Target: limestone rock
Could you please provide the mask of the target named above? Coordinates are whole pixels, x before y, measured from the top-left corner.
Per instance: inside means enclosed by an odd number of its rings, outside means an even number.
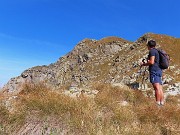
[[[44,66],[38,66],[30,68],[24,71],[20,76],[10,79],[8,83],[3,87],[3,90],[9,92],[20,92],[21,88],[24,83],[37,83],[42,82],[53,89],[59,89],[63,87],[70,87],[73,82],[80,88],[85,88],[92,84],[96,82],[108,83],[117,84],[121,84],[129,86],[140,89],[149,89],[148,83],[149,85],[148,73],[147,68],[141,68],[140,70],[139,64],[142,60],[147,58],[148,51],[146,46],[146,42],[150,39],[155,38],[160,45],[158,46],[163,46],[162,38],[170,38],[162,35],[151,34],[153,33],[147,33],[134,42],[132,42],[116,37],[110,37],[104,38],[100,40],[89,39],[85,39],[80,42],[76,45],[72,51],[58,59],[57,62]],[[176,79],[179,74],[179,65],[176,61],[175,65],[171,64],[170,70],[174,74],[165,73],[164,83],[169,84],[172,82],[176,83]],[[168,40],[173,40],[173,37]]]

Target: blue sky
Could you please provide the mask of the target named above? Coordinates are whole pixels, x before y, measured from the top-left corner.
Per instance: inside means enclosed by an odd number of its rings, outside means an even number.
[[[71,51],[78,42],[85,38],[100,39],[109,36],[117,36],[131,41],[135,41],[139,37],[148,32],[164,34],[180,38],[180,7],[179,9],[180,1],[178,0],[104,0],[1,0],[0,3],[0,87],[11,78],[17,76],[26,69],[39,65],[47,65],[56,61],[60,57]]]

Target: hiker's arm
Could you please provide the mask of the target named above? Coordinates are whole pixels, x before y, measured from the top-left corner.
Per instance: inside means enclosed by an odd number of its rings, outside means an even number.
[[[155,56],[151,56],[150,59],[150,61],[149,59],[147,63],[142,63],[141,66],[146,66],[153,65],[155,61]]]

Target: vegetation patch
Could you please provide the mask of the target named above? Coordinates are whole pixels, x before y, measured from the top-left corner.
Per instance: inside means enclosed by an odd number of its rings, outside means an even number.
[[[95,98],[89,98],[82,96],[78,98],[71,98],[55,91],[52,91],[43,84],[25,84],[22,91],[18,94],[18,98],[16,102],[14,112],[9,112],[2,104],[0,107],[0,134],[9,134],[13,133],[16,134],[24,133],[29,134],[59,134],[63,133],[69,135],[77,134],[84,135],[97,135],[95,134],[111,135],[112,134],[117,135],[121,134],[126,135],[149,135],[156,134],[160,135],[171,134],[178,134],[180,129],[180,109],[179,105],[178,96],[170,96],[167,98],[167,102],[165,106],[161,107],[156,106],[154,100],[145,96],[140,91],[136,91],[131,89],[112,86],[108,84],[94,84],[93,88],[99,91]]]

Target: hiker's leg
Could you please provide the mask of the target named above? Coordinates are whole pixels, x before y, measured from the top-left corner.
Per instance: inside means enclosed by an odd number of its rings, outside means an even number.
[[[162,84],[161,86],[162,82],[161,78],[162,74],[162,71],[159,71],[155,72],[151,72],[150,75],[150,81],[152,84],[155,91],[156,102],[157,102],[160,106],[162,101],[163,103],[164,97],[163,91],[162,88]]]
[[[160,85],[160,94],[161,98],[160,96],[160,101],[163,106],[164,102],[164,95],[162,85]]]
[[[160,84],[158,83],[154,83],[152,84],[155,91],[155,94],[156,102],[159,102],[160,104],[161,99],[161,95]]]

